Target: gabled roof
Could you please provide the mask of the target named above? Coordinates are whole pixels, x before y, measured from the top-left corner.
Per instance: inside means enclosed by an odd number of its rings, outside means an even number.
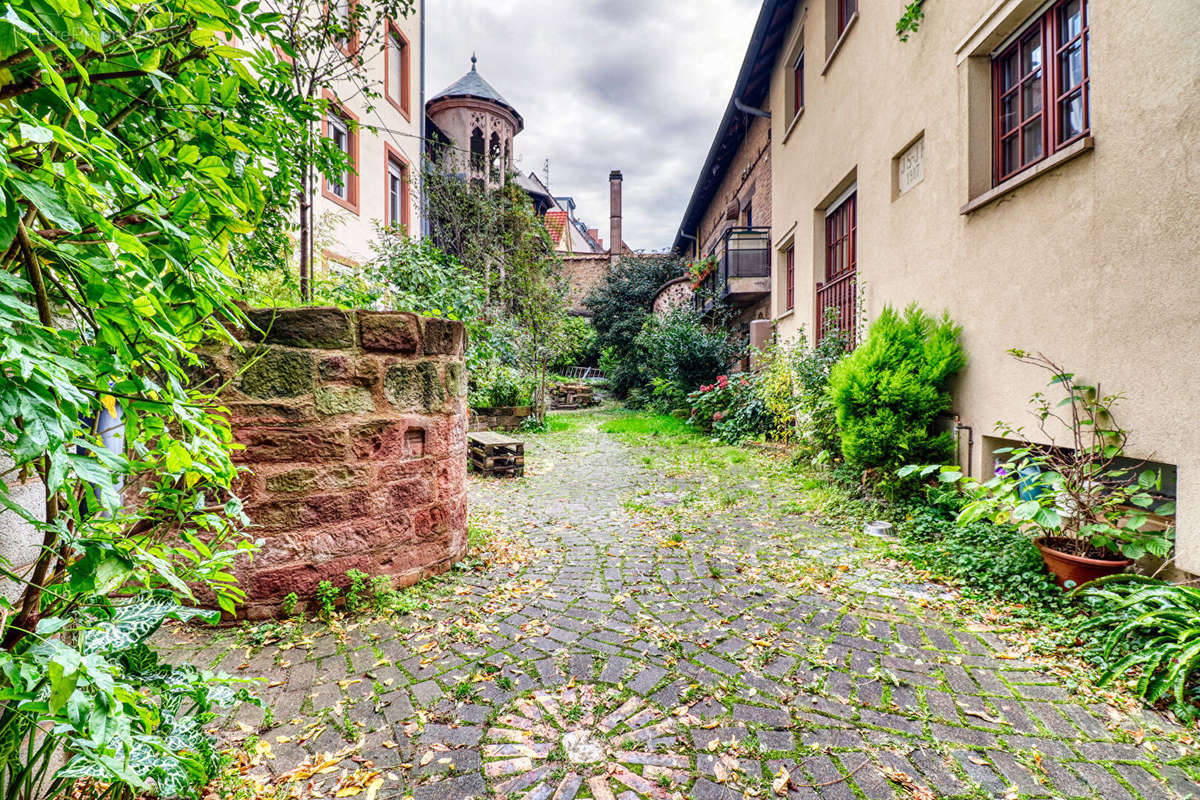
[[[674,244],[674,250],[685,252],[689,242],[682,234],[695,229],[718,191],[729,165],[749,130],[750,115],[736,108],[738,103],[758,109],[768,97],[772,73],[798,5],[798,0],[764,0],[734,89],[685,213]]]
[[[550,235],[551,240],[557,245],[561,244],[563,239],[563,235],[569,220],[569,214],[565,211],[548,211],[545,216],[545,225]]]
[[[524,128],[523,118],[509,102],[477,72],[477,59],[473,54],[471,70],[450,86],[430,99],[427,105],[442,99],[455,98],[470,98],[482,100],[494,103],[503,107],[513,114],[517,121],[519,130]]]

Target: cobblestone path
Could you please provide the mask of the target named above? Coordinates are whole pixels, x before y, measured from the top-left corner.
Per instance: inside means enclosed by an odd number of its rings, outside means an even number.
[[[727,508],[696,516],[685,511],[696,491],[716,491],[695,474],[670,477],[646,468],[644,452],[588,425],[581,430],[529,438],[527,475],[522,481],[472,481],[472,518],[519,533],[520,560],[457,573],[429,608],[396,620],[349,626],[343,636],[323,635],[312,623],[288,643],[255,650],[212,641],[200,654],[182,631],[178,654],[237,673],[266,676],[271,714],[265,721],[251,708],[225,724],[232,737],[254,731],[271,749],[261,768],[284,774],[314,754],[335,753],[381,773],[377,797],[631,800],[635,798],[768,798],[1101,797],[1107,800],[1200,796],[1200,788],[1172,761],[1189,754],[1187,732],[1148,712],[1129,716],[1101,702],[1080,700],[1059,678],[1011,655],[1009,643],[981,626],[949,625],[925,600],[937,587],[905,584],[880,568],[843,559],[856,545],[778,511],[783,498],[755,482],[734,488]],[[807,590],[752,566],[774,560],[831,565],[852,589],[831,593]],[[682,537],[654,520],[675,520]]]

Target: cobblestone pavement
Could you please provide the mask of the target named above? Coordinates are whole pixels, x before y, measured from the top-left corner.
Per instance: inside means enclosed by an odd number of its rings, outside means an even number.
[[[1101,702],[1081,700],[1059,678],[1011,655],[1009,643],[981,626],[949,625],[925,600],[939,588],[904,582],[872,565],[835,566],[855,543],[806,526],[800,517],[780,513],[769,486],[718,487],[734,499],[696,520],[685,511],[697,492],[718,492],[700,474],[650,472],[646,452],[596,430],[593,416],[581,430],[529,438],[527,477],[516,481],[471,480],[472,519],[517,533],[518,558],[454,574],[428,606],[396,620],[351,625],[338,637],[311,623],[285,643],[255,649],[212,640],[197,654],[194,634],[176,632],[177,656],[268,679],[269,716],[248,707],[224,726],[235,739],[252,732],[270,747],[261,769],[283,774],[321,752],[379,772],[378,797],[562,799],[789,797],[793,798],[1100,797],[1111,800],[1200,796],[1200,788],[1172,761],[1189,754],[1187,732],[1148,712],[1129,716]],[[819,592],[751,567],[775,559],[840,569],[850,591]]]

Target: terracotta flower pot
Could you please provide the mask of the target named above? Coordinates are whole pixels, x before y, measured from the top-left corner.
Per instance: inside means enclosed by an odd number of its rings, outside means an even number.
[[[1070,589],[1099,578],[1119,573],[1134,563],[1129,559],[1114,560],[1089,558],[1063,552],[1043,543],[1042,538],[1034,541],[1048,569],[1054,576],[1060,588]]]

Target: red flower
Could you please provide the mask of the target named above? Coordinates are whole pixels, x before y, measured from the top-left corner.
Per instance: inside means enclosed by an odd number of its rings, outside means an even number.
[[[717,411],[713,415],[714,421],[718,421],[724,418],[724,412]]]

